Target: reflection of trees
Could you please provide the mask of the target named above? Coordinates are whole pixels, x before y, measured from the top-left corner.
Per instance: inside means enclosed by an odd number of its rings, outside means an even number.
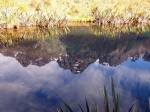
[[[139,24],[135,26],[136,25],[127,25],[123,24],[121,25],[117,25],[119,26],[113,25],[102,25],[101,27],[97,26],[92,26],[91,29],[93,30],[94,34],[95,35],[99,36],[114,37],[119,36],[117,37],[121,36],[118,34],[123,33],[133,33],[138,34],[148,32],[150,31],[150,26],[148,25],[139,25]]]
[[[55,28],[47,29],[43,29],[35,28],[9,31],[5,32],[1,32],[0,37],[0,52],[7,56],[15,57],[23,66],[27,66],[31,64],[35,65],[42,66],[49,62],[56,59],[60,66],[65,69],[70,69],[74,73],[79,73],[86,69],[88,65],[94,62],[98,59],[100,63],[105,65],[116,66],[127,60],[129,56],[133,62],[140,57],[142,57],[149,62],[150,55],[149,57],[150,51],[150,40],[148,32],[144,33],[140,33],[138,34],[133,31],[127,33],[123,33],[122,31],[115,36],[114,37],[109,34],[109,32],[105,32],[101,35],[98,36],[93,34],[93,30],[91,30],[94,26],[85,26],[81,27],[77,27],[61,28],[59,29]],[[99,29],[103,29],[101,26]]]
[[[69,30],[68,28],[56,29],[58,28],[44,29],[34,28],[36,29],[23,29],[18,31],[14,31],[2,32],[0,35],[1,36],[0,41],[0,52],[7,56],[15,57],[23,66],[27,66],[30,64],[39,65],[37,66],[42,66],[49,62],[54,58],[58,58],[60,54],[61,53],[65,53],[64,47],[61,42],[60,42],[58,37],[61,35],[66,35],[66,34]],[[3,49],[4,48],[6,49]]]
[[[66,46],[66,50],[68,55],[69,55],[68,59],[64,58],[64,59],[65,60],[60,62],[60,66],[67,69],[71,69],[75,73],[81,72],[90,64],[97,60],[98,58],[100,63],[105,65],[116,66],[127,60],[129,56],[133,62],[134,61],[140,57],[142,56],[144,59],[143,55],[146,55],[146,52],[150,53],[149,48],[150,47],[144,47],[149,45],[148,43],[150,42],[148,33],[134,34],[136,33],[129,32],[128,34],[124,33],[119,33],[120,37],[116,37],[116,36],[112,38],[110,36],[108,37],[105,36],[107,35],[97,36],[91,34],[87,35],[75,35],[69,34],[63,38],[61,38],[61,40]],[[75,67],[75,65],[77,62],[79,66]],[[68,62],[71,65],[69,66],[68,67]],[[64,65],[66,64],[67,66]],[[79,65],[81,64],[82,66]],[[75,70],[76,68],[76,72]]]
[[[0,43],[6,45],[15,45],[20,42],[23,41],[34,41],[32,40],[36,41],[51,40],[54,38],[59,37],[61,35],[65,35],[70,31],[69,28],[66,27],[62,28],[58,28],[55,27],[46,29],[36,28],[24,28],[17,30],[9,30],[1,31],[0,34]]]
[[[61,38],[61,40],[67,47],[66,51],[67,51],[68,54],[73,55],[77,54],[81,51],[89,50],[90,51],[100,52],[101,54],[110,53],[113,51],[117,50],[119,52],[124,51],[124,52],[129,50],[145,42],[150,39],[149,38],[148,35],[142,34],[137,35],[135,34],[130,33],[128,34],[120,34],[120,38],[116,37],[112,38],[108,38],[103,36],[98,36],[100,37],[93,35],[67,35],[63,38]]]

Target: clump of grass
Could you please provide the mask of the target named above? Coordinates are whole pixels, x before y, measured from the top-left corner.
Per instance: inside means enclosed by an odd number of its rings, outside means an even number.
[[[148,98],[149,104],[149,109],[150,107],[150,97]]]
[[[150,13],[146,11],[150,10],[149,9],[149,4],[150,2],[147,0],[142,1],[140,0],[132,0],[128,1],[124,0],[119,1],[121,0],[113,1],[115,0],[110,0],[110,2],[102,3],[101,5],[97,6],[97,9],[96,9],[94,14],[96,18],[96,22],[98,22],[98,24],[128,24],[145,23],[149,23]],[[142,10],[145,8],[147,10]]]
[[[110,106],[110,101],[108,97],[108,93],[105,85],[105,83],[103,89],[104,89],[104,93],[102,94],[104,94],[103,98],[102,102],[103,100],[103,105],[102,107],[104,108],[99,108],[98,105],[95,104],[91,105],[89,103],[85,97],[85,100],[86,110],[83,109],[83,107],[80,107],[82,106],[78,104],[79,107],[81,112],[102,112],[100,111],[107,112],[121,112],[120,109],[120,97],[118,93],[116,93],[113,79],[111,79],[112,97],[112,106]],[[136,105],[137,100],[138,102],[139,97],[137,97],[131,106],[128,110],[125,111],[130,112],[140,112],[140,107]],[[65,111],[61,108],[57,109],[58,112],[75,112],[67,103],[63,101],[64,105],[66,109],[66,111]],[[144,111],[145,112],[146,112],[146,107]]]
[[[94,22],[97,24],[128,24],[145,23],[150,24],[150,1],[148,0],[60,0],[28,0],[30,1],[22,0],[10,0],[0,0],[0,20],[1,28],[17,28],[20,26],[30,26],[34,25],[42,27],[58,26],[59,27],[66,26],[68,22],[75,22],[73,21],[80,22]]]

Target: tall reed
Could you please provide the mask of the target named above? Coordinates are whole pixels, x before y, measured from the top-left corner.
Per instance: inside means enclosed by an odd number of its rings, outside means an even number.
[[[81,105],[78,104],[79,107],[81,112],[121,112],[120,109],[120,97],[118,93],[116,93],[114,82],[113,78],[112,80],[111,78],[111,82],[112,96],[112,101],[109,100],[108,96],[108,92],[106,88],[105,83],[103,89],[104,89],[103,94],[103,101],[102,99],[103,104],[102,108],[99,108],[98,105],[94,104],[90,105],[86,98],[85,99],[85,103],[86,107],[85,111],[82,106],[81,108]],[[141,112],[140,109],[140,107],[136,105],[137,101],[138,101],[139,97],[137,97],[130,107],[130,108],[125,111],[130,112]],[[63,101],[66,111],[65,111],[61,108],[57,109],[57,112],[75,112],[77,111],[73,111],[73,110],[70,106],[70,105]],[[112,106],[110,106],[110,102],[112,102]],[[147,109],[145,108],[144,112],[146,112]]]

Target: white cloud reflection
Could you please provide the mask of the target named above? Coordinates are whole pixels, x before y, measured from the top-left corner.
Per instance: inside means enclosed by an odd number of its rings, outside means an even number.
[[[104,81],[107,86],[110,92],[110,80],[112,76],[115,81],[116,88],[119,93],[122,97],[122,99],[127,99],[129,100],[124,100],[123,106],[127,106],[129,103],[127,102],[132,102],[135,97],[133,94],[138,94],[136,88],[138,91],[143,90],[143,94],[147,95],[146,92],[150,92],[150,70],[143,70],[132,68],[127,67],[129,66],[122,65],[115,67],[108,67],[100,65],[97,61],[88,67],[83,73],[78,75],[74,75],[68,70],[64,70],[55,62],[51,62],[43,67],[39,67],[31,65],[25,68],[20,65],[14,58],[6,57],[0,54],[0,68],[1,66],[0,75],[0,99],[1,97],[0,104],[0,108],[1,112],[17,112],[15,111],[22,112],[29,111],[44,112],[54,111],[62,104],[61,99],[71,103],[71,106],[75,104],[72,102],[83,102],[86,94],[86,96],[91,96],[99,102],[99,98],[98,87],[103,88]],[[147,89],[147,91],[144,90]]]

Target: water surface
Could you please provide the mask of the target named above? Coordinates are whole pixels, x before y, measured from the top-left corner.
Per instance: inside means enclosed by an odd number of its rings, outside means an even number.
[[[60,107],[64,107],[62,101],[63,100],[70,104],[76,111],[78,111],[77,102],[85,108],[85,94],[89,100],[91,99],[99,105],[101,101],[99,93],[103,93],[103,85],[106,84],[107,89],[110,94],[109,97],[111,97],[111,78],[114,78],[116,90],[119,94],[121,98],[121,111],[127,111],[137,96],[141,96],[138,102],[142,109],[149,106],[148,103],[148,99],[150,95],[150,30],[148,26],[146,28],[141,26],[131,27],[122,27],[119,29],[111,27],[83,26],[77,26],[75,27],[42,29],[37,28],[33,29],[18,30],[7,32],[1,32],[0,37],[0,98],[0,112],[34,112],[32,111],[40,112],[55,112]]]

